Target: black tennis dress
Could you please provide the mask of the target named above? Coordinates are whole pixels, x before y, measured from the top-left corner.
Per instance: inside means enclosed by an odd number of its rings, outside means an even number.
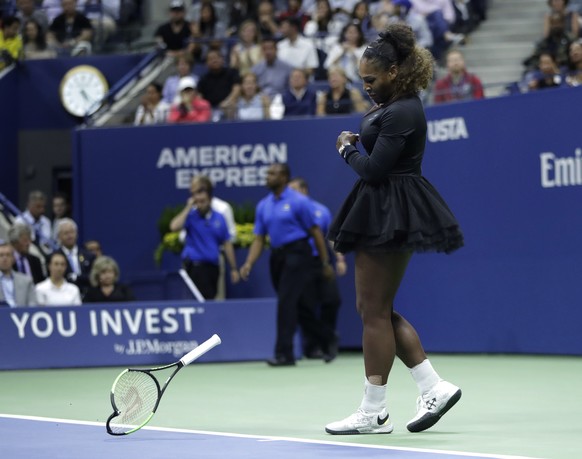
[[[342,205],[330,227],[327,237],[334,242],[335,250],[341,253],[357,250],[376,252],[425,252],[429,251],[449,253],[463,246],[463,236],[456,218],[438,192],[421,174],[421,165],[425,149],[427,125],[422,104],[418,97],[413,96],[395,101],[386,106],[376,107],[363,116],[360,132],[360,140],[368,155],[361,154],[355,146],[346,147],[346,161],[360,177]]]

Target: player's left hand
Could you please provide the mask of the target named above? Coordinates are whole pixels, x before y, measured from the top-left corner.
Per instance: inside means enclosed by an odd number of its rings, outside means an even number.
[[[354,133],[350,131],[342,131],[338,137],[336,143],[336,149],[339,149],[343,145],[347,144],[348,143],[354,145],[356,144],[359,139],[359,134]]]

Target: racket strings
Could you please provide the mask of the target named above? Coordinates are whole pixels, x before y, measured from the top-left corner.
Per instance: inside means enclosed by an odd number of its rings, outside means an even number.
[[[113,400],[118,416],[114,417],[109,424],[112,432],[117,434],[124,433],[137,428],[146,423],[153,412],[158,399],[158,385],[152,375],[141,371],[128,371],[121,375],[117,381],[113,391]]]

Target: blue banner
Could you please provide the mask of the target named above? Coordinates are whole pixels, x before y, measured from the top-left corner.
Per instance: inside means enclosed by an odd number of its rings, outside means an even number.
[[[0,308],[0,369],[45,368],[148,365],[153,366],[176,361],[215,333],[221,337],[222,344],[200,358],[200,361],[222,362],[228,361],[260,360],[272,357],[275,341],[275,321],[276,305],[273,300],[262,299],[250,301],[233,301],[206,303],[179,301],[162,304],[152,302],[109,305],[85,305],[81,307],[40,307]]]
[[[582,339],[577,328],[581,322],[580,303],[582,284],[578,279],[579,261],[582,257],[582,213],[577,211],[582,193],[582,143],[578,135],[582,88],[541,91],[526,95],[431,107],[426,110],[430,129],[423,174],[437,187],[461,222],[466,238],[466,247],[452,255],[418,255],[413,258],[395,306],[418,327],[428,351],[463,352],[520,352],[582,354]],[[342,129],[358,131],[359,117],[335,117],[313,119],[107,129],[85,129],[76,131],[75,142],[76,215],[85,238],[99,238],[106,252],[117,258],[125,274],[156,271],[152,255],[161,238],[155,225],[164,208],[186,202],[190,177],[198,173],[208,174],[216,183],[216,195],[233,203],[256,202],[268,192],[264,186],[265,169],[273,162],[288,162],[294,175],[304,177],[309,183],[312,196],[335,212],[357,178],[335,151],[335,140]],[[342,346],[360,346],[361,328],[354,309],[353,259],[348,257],[350,273],[339,282],[344,303],[339,324]],[[245,287],[244,296],[273,296],[266,268],[263,275],[254,275]]]

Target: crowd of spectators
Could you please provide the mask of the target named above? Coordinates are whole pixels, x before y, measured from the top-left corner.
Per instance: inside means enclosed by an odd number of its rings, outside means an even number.
[[[535,48],[532,54],[523,61],[524,69],[523,78],[518,87],[520,92],[560,87],[571,87],[580,85],[582,81],[582,37],[581,30],[582,0],[548,0],[548,9],[544,17],[543,28],[540,32],[540,38],[535,44]]]
[[[192,86],[193,100],[201,104],[209,103],[211,107],[210,120],[217,121],[225,119],[256,120],[308,115],[328,115],[363,112],[370,106],[361,93],[362,87],[358,72],[358,62],[366,47],[388,23],[405,21],[413,28],[420,44],[431,50],[437,62],[444,63],[446,50],[464,42],[467,36],[486,16],[485,0],[388,0],[370,1],[342,0],[287,1],[265,0],[238,2],[196,0],[191,3],[180,0],[169,0],[167,21],[157,28],[154,35],[158,44],[166,50],[166,54],[176,59],[176,73],[160,83],[164,88],[164,102],[179,105],[182,115],[166,117],[165,122],[206,121],[208,116],[186,115],[188,103],[180,102],[184,95],[174,90],[179,84]],[[145,104],[141,104],[134,118],[136,124],[161,122],[160,118],[143,116]],[[144,97],[148,97],[149,87]]]
[[[122,43],[128,40],[127,31],[137,29],[129,26],[137,24],[140,20],[142,0],[0,0],[0,20],[3,28],[0,34],[0,49],[3,55],[0,59],[0,67],[22,59],[44,59],[65,56],[76,56],[104,52],[115,43]]]
[[[327,85],[329,68],[343,67],[348,89],[361,87],[356,63],[366,47],[389,22],[406,22],[413,28],[420,44],[430,49],[438,62],[444,63],[446,49],[464,42],[466,37],[486,16],[486,0],[249,0],[245,1],[175,0],[159,0],[167,5],[167,17],[155,30],[152,39],[168,55],[177,59],[177,73],[164,81],[159,81],[145,90],[143,101],[133,119],[136,124],[183,121],[186,115],[170,118],[173,103],[184,111],[183,94],[177,91],[180,78],[191,76],[194,80],[195,101],[206,101],[211,104],[211,121],[239,118],[243,77],[250,73],[255,75],[259,100],[277,105],[290,89],[291,69],[299,69],[306,73],[308,87],[316,92],[319,98],[331,88]],[[0,34],[1,67],[19,60],[81,55],[104,52],[108,43],[118,41],[125,25],[134,21],[143,21],[143,0],[0,0],[2,27]],[[274,107],[263,111],[263,119],[290,115],[293,111]],[[159,83],[163,89],[163,101],[168,107],[156,100],[155,88]],[[205,121],[207,116],[195,116],[187,121]],[[354,112],[362,104],[350,104]],[[309,114],[317,113],[317,102]],[[153,116],[151,107],[159,107]]]
[[[68,197],[63,193],[55,193],[52,198],[52,219],[46,215],[47,197],[42,191],[35,190],[29,193],[26,209],[15,218],[7,232],[7,240],[0,240],[0,306],[16,307],[21,306],[72,306],[90,302],[117,302],[134,300],[133,294],[128,287],[119,282],[120,270],[114,259],[103,255],[99,242],[94,240],[88,240],[82,245],[78,239],[77,224],[70,217]]]

